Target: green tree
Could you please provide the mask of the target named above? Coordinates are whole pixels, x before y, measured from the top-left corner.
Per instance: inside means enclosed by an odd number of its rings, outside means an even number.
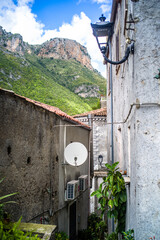
[[[103,177],[103,181],[100,185],[99,189],[92,193],[91,196],[95,196],[94,195],[98,198],[98,202],[99,202],[102,215],[107,211],[107,216],[110,218],[114,217],[115,221],[117,225],[116,231],[120,233],[125,230],[125,225],[126,205],[126,200],[127,200],[125,184],[122,174],[118,170],[117,166],[119,162],[115,162],[115,163],[111,165],[109,164],[105,164],[108,170],[107,177]]]

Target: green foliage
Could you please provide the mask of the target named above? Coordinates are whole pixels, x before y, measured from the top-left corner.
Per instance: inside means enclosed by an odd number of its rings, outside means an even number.
[[[129,231],[123,232],[122,231],[123,235],[123,239],[128,240],[134,240],[135,239],[134,236],[134,230],[132,229],[127,230]]]
[[[38,238],[38,235],[32,235],[31,231],[30,233],[25,233],[19,229],[19,226],[21,222],[21,217],[18,222],[13,224],[9,223],[11,224],[6,224],[2,221],[0,221],[0,239],[3,240],[28,240],[26,239],[35,240],[40,240],[40,238]]]
[[[3,195],[5,196],[0,196],[0,221],[2,221],[4,212],[3,209],[6,204],[13,203],[17,203],[14,201],[5,201],[3,200],[14,195],[18,193],[11,193],[13,194]],[[2,183],[4,179],[4,178],[0,180],[0,183]]]
[[[5,213],[3,207],[4,209],[5,204],[11,203],[15,203],[14,201],[10,201],[4,202],[3,200],[16,194],[18,193],[13,193],[11,194],[5,195],[0,197],[0,240],[28,240],[26,239],[35,240],[40,240],[37,235],[32,236],[32,233],[25,233],[19,229],[19,226],[21,222],[21,217],[18,222],[13,224],[13,222],[12,224],[8,218],[8,214]],[[0,182],[1,184],[4,179],[4,178],[0,180]]]
[[[1,47],[0,54],[0,87],[5,89],[12,90],[16,93],[34,100],[42,102],[59,108],[63,111],[71,115],[79,114],[84,112],[91,111],[93,106],[94,108],[97,103],[98,98],[90,98],[86,99],[82,98],[76,94],[74,92],[77,87],[83,85],[87,86],[89,85],[93,86],[98,86],[100,89],[100,94],[105,94],[105,79],[101,75],[94,71],[92,71],[83,66],[75,60],[65,60],[45,58],[43,59],[33,54],[26,54],[23,56],[9,52],[8,52]]]
[[[118,234],[119,233],[113,232],[112,233],[106,236],[105,240],[118,240]]]
[[[107,229],[107,225],[106,224],[102,219],[102,218],[97,215],[98,214],[92,213],[88,218],[88,228],[84,230],[80,231],[79,230],[78,239],[81,240],[103,240],[104,238],[104,234]]]
[[[61,85],[64,86],[72,91],[74,91],[76,87],[83,85],[89,86],[87,85],[99,86],[100,88],[100,92],[104,94],[105,94],[106,85],[105,80],[102,76],[95,71],[92,71],[85,67],[81,64],[74,60],[68,60],[54,59],[44,58],[42,59],[38,59],[38,63],[42,66],[47,68],[48,72],[49,72],[56,77],[56,81]]]
[[[57,232],[55,235],[55,240],[69,240],[69,238],[66,233],[62,231],[63,232]]]
[[[116,231],[120,233],[125,230],[125,224],[126,206],[126,202],[127,198],[126,194],[125,183],[121,173],[117,170],[120,168],[117,168],[118,162],[115,163],[111,165],[109,164],[105,164],[106,168],[107,166],[108,172],[107,177],[103,178],[103,182],[100,185],[99,189],[92,193],[91,196],[96,196],[101,207],[100,207],[102,215],[103,215],[106,210],[107,212],[107,216],[110,218],[114,217],[116,222],[117,222],[117,227]]]

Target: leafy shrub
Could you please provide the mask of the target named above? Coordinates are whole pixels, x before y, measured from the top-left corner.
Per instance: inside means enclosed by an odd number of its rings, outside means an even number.
[[[3,240],[29,240],[27,239],[34,240],[40,240],[40,238],[38,238],[38,235],[32,235],[31,231],[30,233],[25,233],[18,228],[20,224],[21,220],[21,217],[18,222],[13,224],[9,223],[10,224],[6,224],[2,221],[0,221],[0,239]]]
[[[69,238],[66,233],[62,231],[63,232],[57,232],[55,235],[55,240],[69,240]]]
[[[106,224],[97,214],[93,213],[88,217],[88,228],[84,230],[79,231],[78,238],[80,240],[103,240],[104,238],[104,234],[107,228],[107,226]]]
[[[8,218],[8,214],[4,212],[4,208],[5,204],[14,203],[15,203],[14,201],[10,201],[4,202],[4,198],[5,199],[18,193],[13,193],[11,194],[5,195],[0,197],[0,240],[29,240],[27,239],[34,240],[40,240],[40,238],[38,238],[38,235],[34,235],[34,237],[31,232],[29,233],[25,233],[19,229],[19,226],[21,222],[21,217],[17,223],[11,223],[9,219]],[[1,184],[4,179],[4,178],[0,180],[0,182]]]
[[[123,232],[122,231],[123,235],[123,239],[128,240],[134,240],[135,239],[134,236],[134,230],[132,229],[127,230],[129,231]]]
[[[110,233],[112,234],[106,235],[108,236],[104,239],[107,240],[118,240],[118,234],[115,232]]]
[[[114,218],[117,223],[117,227],[116,232],[120,233],[125,230],[125,225],[126,205],[127,197],[126,192],[125,183],[122,175],[118,170],[117,166],[119,162],[115,162],[113,165],[107,164],[104,165],[108,168],[108,172],[107,177],[103,177],[103,181],[100,185],[99,189],[92,193],[91,196],[97,195],[96,196],[101,207],[100,208],[102,215],[107,211],[107,216],[110,218],[114,217]]]
[[[3,195],[5,196],[0,196],[0,221],[4,220],[3,219],[4,211],[3,209],[6,204],[13,203],[17,203],[14,201],[4,201],[4,199],[5,199],[18,193],[11,193],[13,194]],[[4,179],[4,178],[0,180],[0,183],[2,183]]]

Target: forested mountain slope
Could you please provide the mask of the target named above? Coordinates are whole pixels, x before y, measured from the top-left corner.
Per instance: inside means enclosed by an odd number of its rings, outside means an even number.
[[[18,94],[44,103],[58,107],[63,111],[71,115],[85,112],[97,107],[97,104],[100,94],[105,94],[105,79],[96,71],[91,67],[90,58],[85,47],[84,47],[75,41],[66,39],[52,39],[40,45],[30,45],[24,42],[22,38],[19,34],[11,34],[0,28],[0,87],[11,90]]]

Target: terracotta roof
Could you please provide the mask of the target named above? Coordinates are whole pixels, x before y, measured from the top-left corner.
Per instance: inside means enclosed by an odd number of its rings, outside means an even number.
[[[107,116],[107,111],[106,107],[104,108],[102,108],[94,110],[84,113],[72,116],[75,118],[76,117],[82,117],[86,116],[90,114],[93,114],[95,116]]]
[[[16,94],[12,91],[7,90],[0,88],[0,92],[8,93],[10,94],[18,97],[25,100],[26,101],[31,103],[44,109],[54,113],[65,120],[77,125],[80,125],[80,127],[83,127],[88,129],[89,131],[91,128],[89,126],[76,119],[75,119],[71,116],[68,115],[64,112],[59,109],[59,108],[49,105],[33,100],[30,99],[23,96],[21,96],[17,94]]]

